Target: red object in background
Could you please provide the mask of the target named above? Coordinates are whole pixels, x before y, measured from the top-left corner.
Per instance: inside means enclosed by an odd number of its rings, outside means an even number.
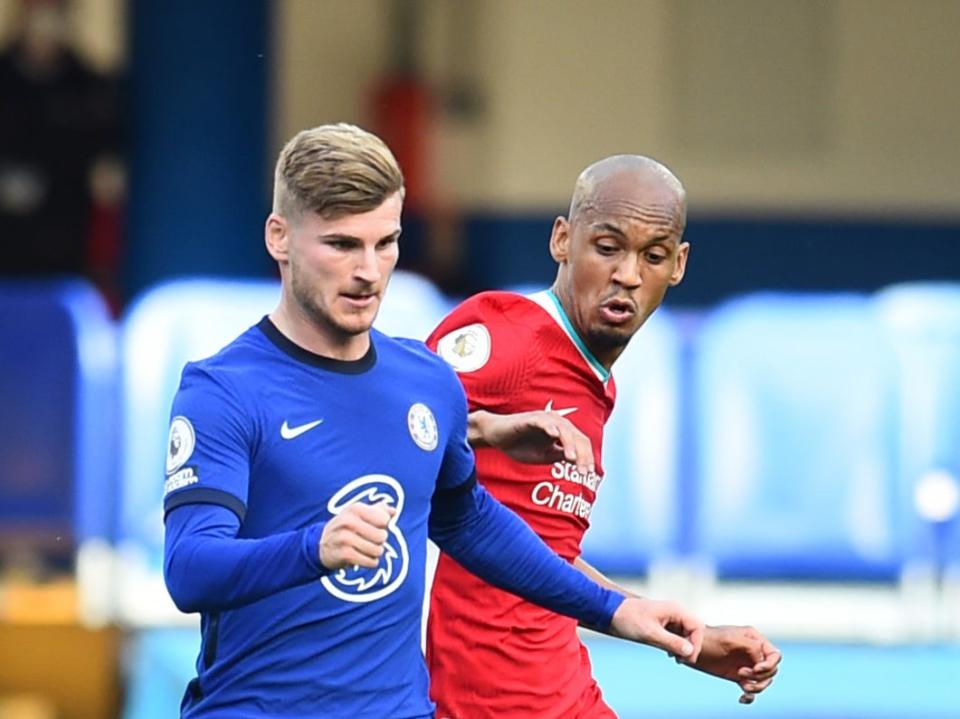
[[[118,316],[122,304],[120,290],[117,281],[119,271],[122,236],[123,211],[121,203],[106,204],[94,202],[90,214],[90,224],[86,256],[86,263],[89,274],[104,296],[114,315]]]
[[[408,77],[386,78],[371,94],[371,105],[372,131],[383,139],[393,152],[404,174],[406,190],[405,208],[414,213],[426,214],[435,208],[435,195],[430,142],[435,108],[431,92],[420,80]]]

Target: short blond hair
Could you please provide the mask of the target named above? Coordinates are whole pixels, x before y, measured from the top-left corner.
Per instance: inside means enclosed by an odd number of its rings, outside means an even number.
[[[340,123],[324,125],[301,131],[288,142],[280,153],[275,170],[273,204],[273,211],[289,220],[296,220],[311,210],[326,219],[335,219],[344,215],[363,213],[377,208],[390,196],[403,190],[403,176],[395,157],[383,141],[377,136],[351,124]]]

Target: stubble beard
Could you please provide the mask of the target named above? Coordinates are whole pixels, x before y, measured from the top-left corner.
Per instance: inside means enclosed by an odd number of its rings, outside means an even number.
[[[303,281],[301,275],[291,263],[291,288],[294,300],[302,312],[322,331],[330,333],[339,338],[346,339],[362,334],[370,329],[370,326],[359,328],[346,326],[336,320],[332,313],[322,307],[311,290],[309,283]]]
[[[617,330],[602,328],[597,329],[592,329],[587,335],[586,340],[590,347],[593,348],[596,354],[604,353],[607,351],[621,349],[626,347],[635,333],[635,331],[625,333]]]
[[[637,333],[649,318],[649,313],[635,327],[625,328],[608,327],[601,325],[590,329],[584,339],[592,349],[599,353],[615,350],[623,350]]]

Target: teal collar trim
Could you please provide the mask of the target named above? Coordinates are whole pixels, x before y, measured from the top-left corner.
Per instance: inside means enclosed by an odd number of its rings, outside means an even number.
[[[558,298],[552,290],[548,289],[545,294],[549,297],[556,309],[564,328],[580,352],[604,383],[608,381],[610,373],[595,357],[587,347],[576,331]]]

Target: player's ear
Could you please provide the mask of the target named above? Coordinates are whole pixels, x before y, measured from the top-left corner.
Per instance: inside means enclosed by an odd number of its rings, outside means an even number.
[[[682,280],[685,273],[686,264],[689,252],[689,242],[682,242],[679,246],[675,266],[669,282],[670,286],[677,286]]]
[[[290,236],[290,227],[288,221],[283,217],[276,213],[271,213],[268,217],[265,224],[265,244],[268,252],[273,259],[279,263],[285,263],[288,259]]]
[[[549,245],[551,255],[557,263],[564,263],[567,259],[569,254],[570,232],[570,227],[568,221],[562,216],[558,216],[555,220],[553,227]]]

